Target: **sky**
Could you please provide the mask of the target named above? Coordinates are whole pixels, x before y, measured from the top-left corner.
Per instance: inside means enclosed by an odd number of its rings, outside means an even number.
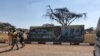
[[[85,25],[85,28],[94,27],[94,29],[97,25],[98,20],[100,16],[100,0],[0,0],[0,22],[4,22],[11,23],[11,24],[16,26],[18,28],[25,28],[29,29],[30,26],[40,26],[47,23],[49,24],[60,25],[60,24],[55,21],[50,20],[48,17],[44,16],[46,14],[48,7],[46,6],[50,5],[53,9],[56,8],[62,8],[66,7],[67,8],[71,11],[77,13],[87,13],[87,18],[84,19],[83,17],[82,19],[80,18],[82,20],[77,20],[72,23],[72,25]]]

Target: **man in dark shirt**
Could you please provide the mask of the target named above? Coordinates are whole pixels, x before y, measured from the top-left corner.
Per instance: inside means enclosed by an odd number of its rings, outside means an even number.
[[[22,30],[21,29],[19,33],[18,33],[20,40],[21,46],[22,44],[21,48],[23,48],[25,46],[24,41],[24,35],[23,37],[24,31]]]

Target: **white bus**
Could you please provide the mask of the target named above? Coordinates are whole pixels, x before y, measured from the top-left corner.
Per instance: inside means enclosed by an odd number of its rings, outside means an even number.
[[[99,19],[96,30],[96,38],[94,50],[93,53],[94,51],[94,56],[100,56],[100,17]]]

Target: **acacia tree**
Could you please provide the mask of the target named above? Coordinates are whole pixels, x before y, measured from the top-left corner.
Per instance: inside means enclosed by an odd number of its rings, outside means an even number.
[[[68,26],[77,19],[78,19],[84,16],[85,17],[86,17],[86,13],[74,13],[70,11],[66,8],[57,8],[53,9],[49,6],[51,5],[48,5],[49,10],[48,8],[47,13],[46,15],[50,17],[51,20],[55,20],[56,21],[62,25],[61,30],[62,28],[62,35],[66,34],[65,33],[65,31],[66,29],[69,33],[69,29]]]

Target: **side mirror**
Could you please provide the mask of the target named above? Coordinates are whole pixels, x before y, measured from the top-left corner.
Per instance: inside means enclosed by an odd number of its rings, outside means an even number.
[[[96,34],[97,37],[100,38],[100,31],[97,31]]]

